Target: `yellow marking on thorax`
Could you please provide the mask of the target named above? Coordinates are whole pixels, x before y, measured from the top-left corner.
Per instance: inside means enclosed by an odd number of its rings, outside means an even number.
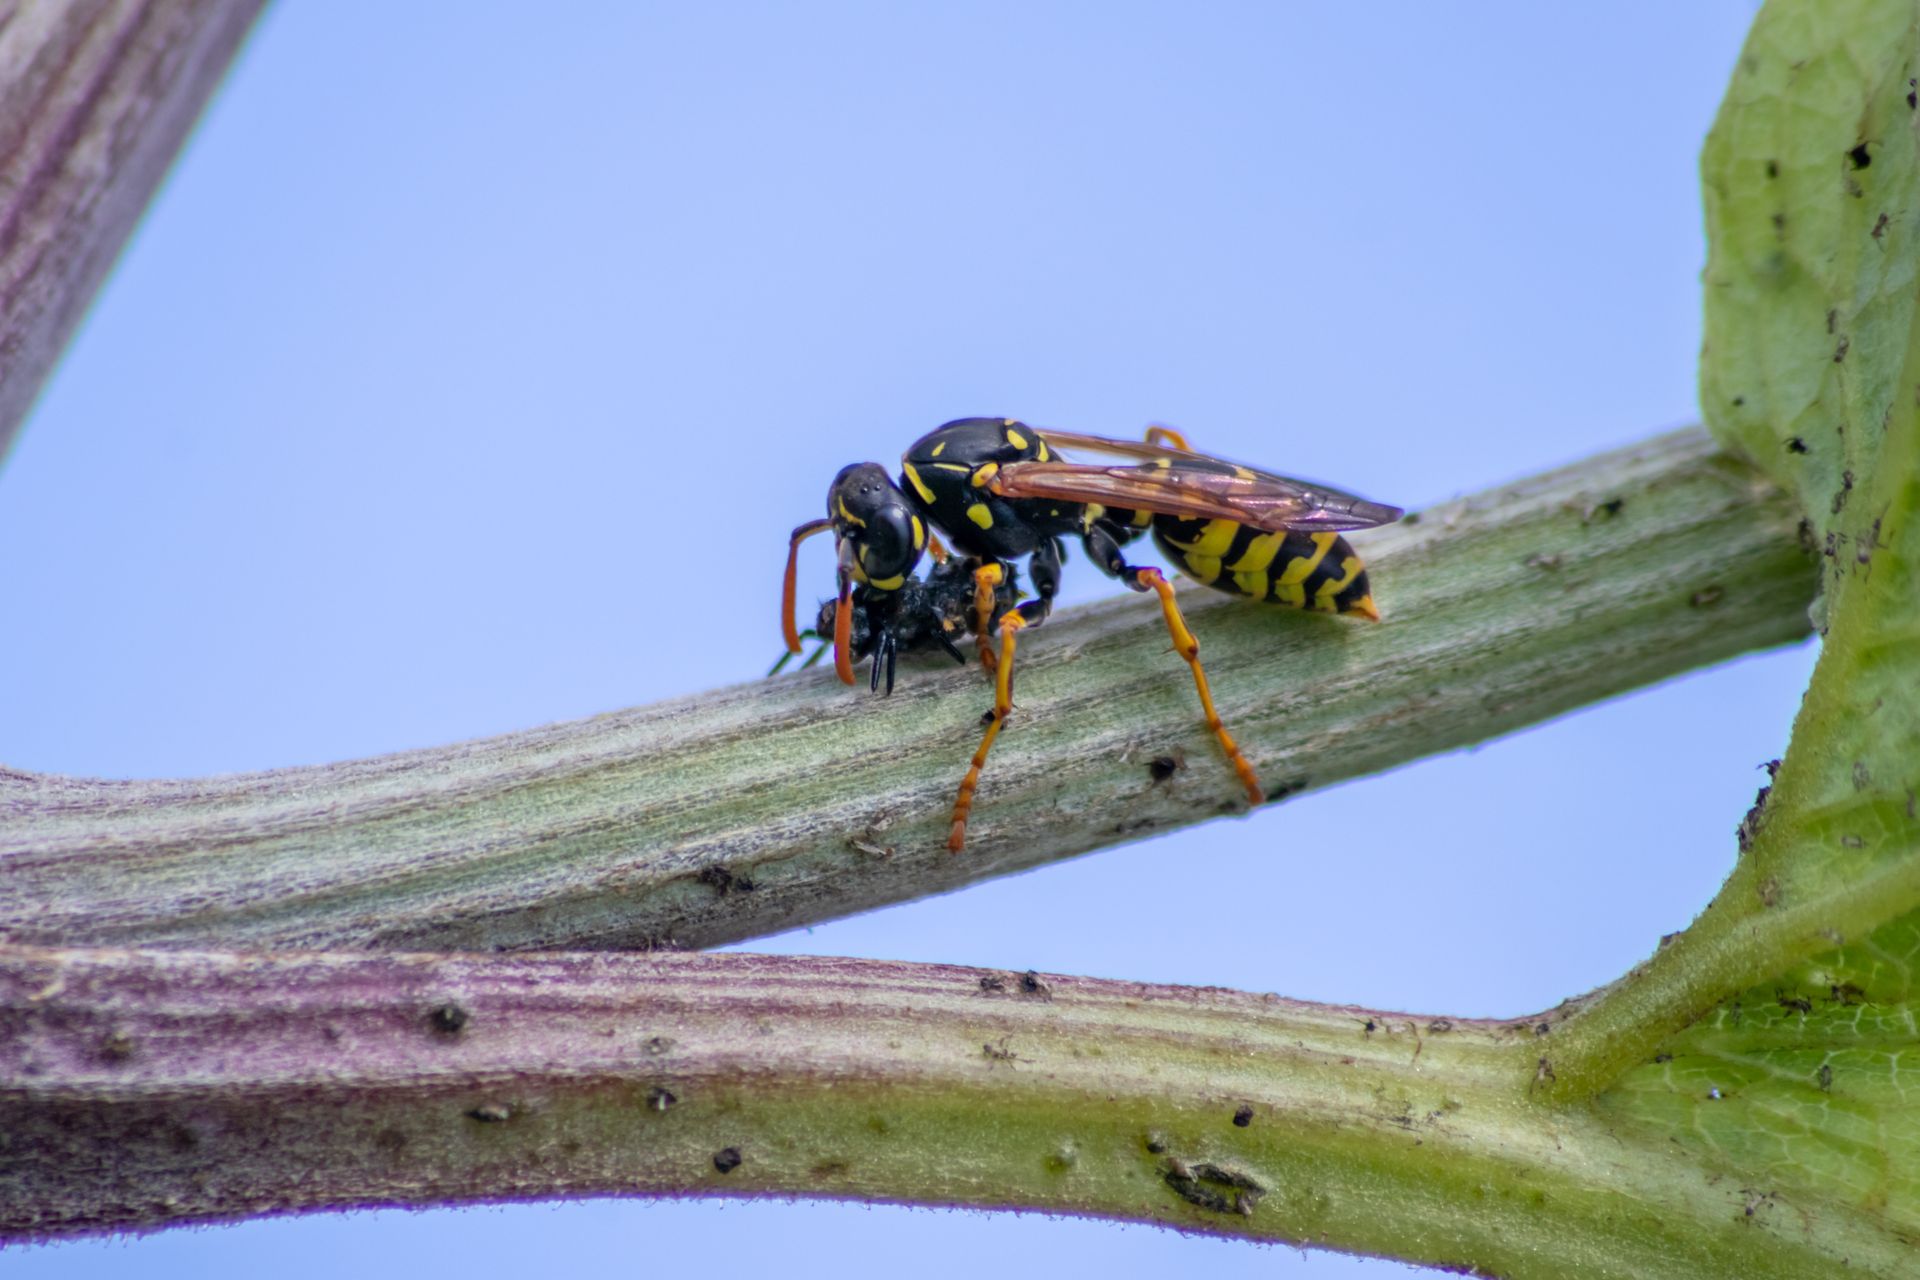
[[[988,506],[982,503],[976,503],[969,506],[966,511],[968,518],[983,530],[992,528],[993,520],[992,514]]]
[[[999,471],[999,463],[989,462],[974,469],[970,478],[971,485],[976,488],[984,488],[992,481]]]
[[[1037,451],[1036,458],[1038,461],[1045,462],[1050,460],[1050,452],[1046,443],[1043,439],[1037,442]]]
[[[1013,423],[1008,423],[1005,432],[1007,442],[1017,449],[1024,450],[1028,447],[1028,439],[1013,427]]]
[[[936,458],[939,457],[944,450],[947,442],[943,440],[937,443],[931,450],[931,456]]]
[[[936,469],[945,471],[966,474],[972,469],[963,464],[948,462],[933,463]]]
[[[935,496],[922,479],[916,469],[909,463],[903,463],[903,472],[911,485],[922,500],[930,504],[935,503]]]

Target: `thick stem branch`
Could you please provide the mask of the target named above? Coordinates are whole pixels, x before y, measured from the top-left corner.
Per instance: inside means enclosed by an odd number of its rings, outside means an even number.
[[[263,4],[263,0],[25,0],[0,7],[0,460],[72,331]]]
[[[1150,602],[1132,596],[1061,614],[1022,645],[1018,709],[985,774],[966,852],[945,851],[946,815],[989,696],[974,670],[909,670],[889,700],[812,672],[494,739],[352,763],[192,781],[100,781],[0,772],[0,939],[175,946],[445,949],[710,946],[936,892],[1242,808],[1239,785],[1216,753]],[[1690,430],[1431,510],[1367,544],[1387,622],[1376,625],[1185,594],[1221,709],[1276,798],[1458,748],[1700,665],[1802,637],[1815,573],[1795,543],[1796,518],[1782,498]],[[1166,780],[1149,767],[1162,756],[1186,763]]]
[[[1532,1024],[1414,1019],[1233,992],[892,963],[735,955],[267,956],[0,948],[0,1234],[20,1239],[328,1207],[593,1194],[801,1195],[1046,1209],[1385,1254],[1488,1274],[1597,1277],[1802,1276],[1896,1274],[1912,1257],[1886,1229],[1809,1199],[1748,1216],[1749,1190],[1674,1155],[1665,1141],[1625,1142],[1589,1113],[1530,1106],[1509,1065],[1536,1038]]]

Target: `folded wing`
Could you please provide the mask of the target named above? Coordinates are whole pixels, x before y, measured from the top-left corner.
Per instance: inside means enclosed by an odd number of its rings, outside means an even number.
[[[1189,518],[1228,519],[1265,531],[1342,531],[1374,527],[1399,519],[1403,510],[1311,482],[1281,476],[1160,445],[1046,430],[1041,433],[1050,446],[1088,449],[1149,460],[1137,465],[1082,464],[1058,460],[1004,463],[988,486],[1000,496],[1086,502]]]

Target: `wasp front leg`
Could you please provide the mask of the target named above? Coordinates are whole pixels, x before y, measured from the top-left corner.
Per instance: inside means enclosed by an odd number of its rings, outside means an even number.
[[[953,810],[948,843],[949,851],[957,853],[964,848],[966,827],[979,777],[991,748],[1012,708],[1011,690],[1016,633],[1028,624],[1020,610],[1009,610],[1001,619],[998,626],[1000,646],[995,673],[995,702],[989,714],[986,731],[960,787]]]

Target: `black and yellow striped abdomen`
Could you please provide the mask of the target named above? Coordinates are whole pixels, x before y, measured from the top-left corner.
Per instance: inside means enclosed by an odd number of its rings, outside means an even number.
[[[1363,563],[1346,539],[1334,532],[1266,532],[1226,519],[1189,519],[1159,514],[1153,521],[1154,538],[1166,555],[1189,577],[1210,587],[1249,598],[1331,613],[1356,613],[1378,619]]]

